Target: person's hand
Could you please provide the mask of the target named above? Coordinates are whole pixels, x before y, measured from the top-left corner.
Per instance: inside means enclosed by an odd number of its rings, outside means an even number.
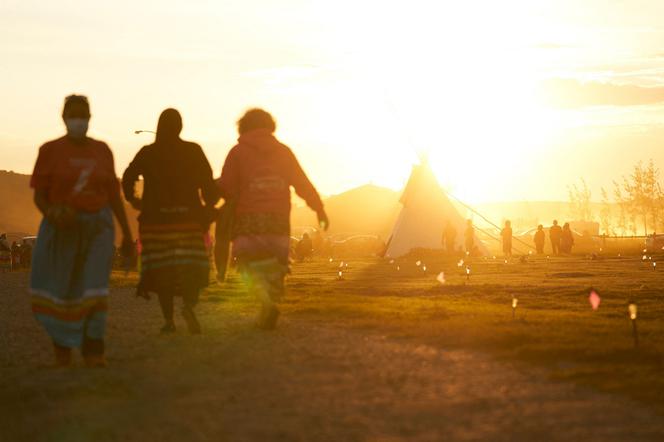
[[[327,215],[324,209],[321,209],[321,210],[317,212],[318,222],[320,227],[325,231],[327,231],[329,227],[329,220]]]
[[[131,258],[135,255],[136,249],[134,241],[130,235],[125,235],[123,238],[120,251],[122,256],[125,258]]]
[[[61,207],[54,205],[50,205],[46,211],[45,216],[46,218],[52,225],[57,226],[59,221]]]
[[[52,225],[53,224],[56,228],[65,229],[71,227],[75,224],[77,214],[75,210],[67,206],[63,205],[53,205],[47,210],[46,217]]]

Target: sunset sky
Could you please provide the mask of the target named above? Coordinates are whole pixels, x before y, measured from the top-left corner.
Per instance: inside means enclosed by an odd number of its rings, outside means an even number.
[[[573,0],[475,1],[453,2],[428,1],[288,0],[195,1],[65,1],[3,0],[0,9],[0,168],[29,174],[40,144],[64,133],[60,115],[63,97],[73,92],[89,95],[92,107],[91,135],[107,141],[115,153],[118,174],[151,135],[134,135],[134,129],[154,129],[159,112],[170,105],[182,111],[185,128],[182,137],[201,143],[217,175],[236,138],[235,121],[246,108],[260,106],[273,113],[278,124],[277,136],[294,150],[320,192],[330,195],[368,182],[400,189],[419,155],[427,155],[441,182],[455,194],[471,202],[522,200],[567,199],[566,186],[584,176],[599,200],[599,189],[626,172],[638,160],[652,159],[664,168],[664,5],[662,1]]]

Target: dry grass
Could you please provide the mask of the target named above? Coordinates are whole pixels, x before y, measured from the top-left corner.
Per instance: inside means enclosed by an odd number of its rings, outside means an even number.
[[[502,259],[475,259],[467,263],[472,268],[469,282],[456,260],[414,254],[391,264],[382,260],[351,261],[342,281],[335,280],[338,262],[309,263],[296,269],[290,285],[295,295],[288,304],[288,314],[316,317],[354,327],[388,328],[393,336],[415,337],[443,347],[474,348],[489,352],[502,359],[519,360],[547,367],[556,378],[576,381],[606,391],[630,396],[664,411],[664,378],[662,372],[664,361],[664,309],[661,272],[653,270],[652,262],[662,257],[656,256],[644,263],[640,257],[560,258],[531,258],[525,264],[514,258],[506,265]],[[630,299],[637,303],[640,346],[635,348],[627,307]],[[599,293],[602,301],[597,312],[591,309],[588,299],[591,287]],[[516,318],[512,318],[512,297],[518,298]],[[442,270],[447,282],[443,286],[435,278]],[[419,259],[427,268],[426,274],[415,264]]]
[[[581,257],[531,260],[525,263],[481,259],[472,261],[470,282],[454,260],[423,253],[390,263],[379,259],[350,259],[342,281],[337,279],[339,261],[320,260],[295,266],[288,282],[289,294],[283,305],[283,321],[277,333],[261,333],[251,326],[257,305],[244,291],[236,275],[224,286],[213,286],[202,296],[199,312],[206,334],[192,338],[181,331],[168,339],[157,335],[161,320],[156,302],[133,299],[134,274],[114,273],[108,334],[109,369],[100,371],[44,369],[51,359],[48,339],[31,317],[25,294],[26,275],[3,275],[0,286],[0,440],[287,440],[442,440],[527,440],[588,440],[589,435],[604,440],[659,440],[664,435],[662,361],[664,346],[664,307],[659,289],[663,277],[638,257],[592,260]],[[638,302],[641,345],[635,350],[626,305],[631,298]],[[592,311],[587,299],[591,285],[602,295],[600,310]],[[511,297],[519,298],[516,318],[512,320]],[[446,272],[445,286],[435,280],[440,270]],[[419,259],[429,268],[426,274],[414,263]]]

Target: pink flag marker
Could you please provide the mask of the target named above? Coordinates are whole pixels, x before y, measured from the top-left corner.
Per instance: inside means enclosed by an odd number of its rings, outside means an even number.
[[[595,290],[591,290],[589,297],[589,301],[591,305],[592,309],[596,311],[599,307],[601,300],[600,296],[597,294]]]

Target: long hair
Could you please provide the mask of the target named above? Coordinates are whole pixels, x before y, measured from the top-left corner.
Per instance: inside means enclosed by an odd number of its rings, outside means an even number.
[[[73,106],[81,106],[88,110],[87,111],[88,117],[90,113],[90,107],[89,102],[87,97],[83,95],[72,94],[66,97],[64,103],[62,114],[63,118]]]
[[[158,122],[156,136],[156,143],[178,140],[182,129],[182,119],[180,114],[176,109],[168,108],[161,113]]]

